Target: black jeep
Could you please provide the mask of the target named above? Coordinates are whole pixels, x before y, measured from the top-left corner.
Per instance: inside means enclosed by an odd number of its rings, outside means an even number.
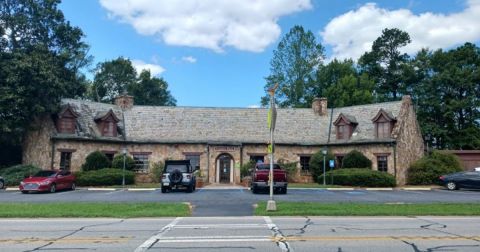
[[[161,189],[162,193],[166,193],[172,189],[185,188],[187,192],[191,193],[191,192],[195,191],[196,179],[194,172],[199,168],[193,168],[189,160],[166,160],[161,182]]]

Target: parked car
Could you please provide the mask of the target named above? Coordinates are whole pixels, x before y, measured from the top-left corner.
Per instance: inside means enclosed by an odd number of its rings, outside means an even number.
[[[474,171],[480,172],[480,167],[476,167],[475,169],[474,167]]]
[[[194,173],[199,168],[193,168],[189,160],[166,160],[164,168],[161,183],[161,192],[165,193],[174,189],[184,188],[189,193],[195,191],[196,181],[196,177]]]
[[[269,180],[270,164],[266,163],[257,163],[252,171],[252,175],[251,176],[252,180],[250,185],[252,193],[256,193],[262,190],[266,190],[269,186]],[[281,169],[281,168],[278,164],[274,164],[273,175],[273,185],[274,191],[277,191],[283,194],[287,194],[287,188],[288,184],[287,179],[287,175],[285,171]]]
[[[0,176],[0,189],[4,189],[5,185],[5,181],[4,181],[3,177]]]
[[[460,188],[476,188],[480,189],[480,171],[469,171],[465,172],[460,172],[446,175],[442,176],[439,178],[441,182],[445,185],[447,189],[452,190],[456,190]]]
[[[75,177],[72,173],[68,171],[58,170],[43,170],[38,172],[34,175],[24,179],[20,184],[19,188],[22,193],[27,193],[31,191],[48,192],[54,193],[58,190],[66,189],[75,190],[76,186]]]

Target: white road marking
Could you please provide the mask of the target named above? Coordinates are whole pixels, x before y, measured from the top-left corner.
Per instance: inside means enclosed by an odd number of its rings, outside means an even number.
[[[351,191],[356,189],[353,188],[326,188],[327,190],[332,191]]]
[[[428,191],[432,190],[432,188],[426,187],[404,187],[406,188],[402,188],[402,190],[409,191]]]
[[[274,239],[277,240],[277,244],[280,249],[285,252],[293,252],[293,250],[288,242],[284,240],[285,238],[281,232],[279,231],[278,227],[274,224],[269,216],[264,216],[264,219],[272,233]]]
[[[113,188],[89,188],[86,190],[91,191],[114,191],[117,189]]]
[[[173,229],[178,222],[182,220],[182,217],[178,217],[175,219],[169,224],[163,227],[158,233],[151,237],[138,247],[136,248],[135,252],[141,252],[146,251],[152,246],[166,233]]]
[[[165,240],[161,239],[156,243],[205,243],[220,242],[224,242],[228,243],[233,242],[271,242],[273,238],[248,238],[244,239],[240,238],[235,238],[215,239],[210,239],[206,238],[208,239],[191,239],[179,240],[171,239]]]
[[[367,191],[391,191],[394,189],[392,188],[366,188]]]
[[[129,188],[126,190],[131,191],[154,191],[158,188]]]
[[[264,228],[268,226],[265,224],[199,224],[195,225],[193,224],[191,225],[178,225],[174,227],[177,229],[205,229],[216,228],[231,229],[250,228]]]

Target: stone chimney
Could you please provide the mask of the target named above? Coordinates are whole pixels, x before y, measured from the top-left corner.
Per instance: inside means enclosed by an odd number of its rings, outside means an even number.
[[[117,96],[115,99],[115,105],[119,106],[122,110],[128,110],[132,108],[134,104],[134,100],[133,96],[130,96],[126,94],[124,94]]]
[[[327,115],[327,98],[323,98],[314,98],[312,104],[312,108],[315,114],[320,116],[324,116]]]

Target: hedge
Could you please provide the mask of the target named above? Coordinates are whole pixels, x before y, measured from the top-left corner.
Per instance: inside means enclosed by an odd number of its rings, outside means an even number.
[[[326,173],[326,180],[328,184],[332,184],[331,178],[333,177],[333,184],[337,185],[350,186],[375,187],[392,187],[396,186],[396,181],[394,176],[388,173],[362,168],[350,168],[348,169],[341,169],[330,171]],[[318,177],[318,181],[323,181],[323,175]]]
[[[116,155],[113,159],[112,164],[112,168],[121,169],[123,169],[124,159],[123,160],[123,155]],[[127,155],[125,157],[125,169],[128,170],[133,170],[135,166],[135,162],[133,158],[131,156]]]
[[[35,166],[31,165],[17,165],[11,167],[5,168],[0,170],[0,175],[4,178],[6,187],[7,186],[18,186],[20,183],[24,178],[34,174],[41,170],[41,169]]]
[[[434,151],[429,156],[425,156],[413,163],[408,170],[407,175],[407,183],[413,185],[425,185],[438,184],[440,183],[439,178],[442,175],[463,171],[459,159],[453,154]]]
[[[82,171],[98,170],[107,167],[111,167],[111,163],[110,161],[104,153],[99,151],[97,151],[90,153],[86,158],[85,162],[82,166]]]
[[[311,158],[309,164],[310,171],[314,180],[318,178],[322,173],[323,175],[323,166],[324,156],[322,152],[322,150],[320,150],[314,154]],[[329,164],[329,160],[335,160],[335,156],[329,152],[328,151],[325,157],[325,169],[328,170],[330,169]],[[321,180],[318,180],[314,182],[318,182]]]
[[[77,185],[84,186],[99,186],[118,185],[122,185],[123,172],[122,170],[111,168],[104,168],[104,169],[88,171],[83,171],[75,173]],[[134,182],[135,173],[131,171],[125,171],[125,184],[133,184]]]
[[[370,160],[360,152],[356,150],[353,150],[347,154],[343,159],[342,164],[342,168],[367,168],[371,169],[372,165],[372,164],[371,160]]]

